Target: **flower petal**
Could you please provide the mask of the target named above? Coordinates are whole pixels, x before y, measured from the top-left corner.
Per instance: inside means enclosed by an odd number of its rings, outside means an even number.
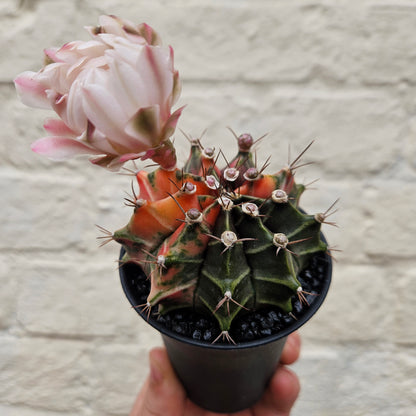
[[[161,133],[159,113],[159,106],[153,106],[149,107],[140,108],[127,125],[125,130],[128,135],[135,137],[141,142],[140,150],[146,150],[146,148],[157,146],[161,140]]]
[[[121,163],[125,163],[126,161],[133,160],[140,158],[142,155],[143,157],[143,152],[141,153],[135,153],[125,154],[119,157],[119,159]]]
[[[44,125],[45,130],[53,136],[70,137],[74,137],[75,139],[76,135],[75,132],[68,127],[62,120],[49,118],[45,120]]]
[[[27,106],[39,108],[50,109],[50,105],[46,95],[45,88],[36,78],[37,74],[31,71],[25,71],[16,77],[14,81],[17,92],[22,102]]]
[[[127,115],[123,110],[113,95],[105,88],[105,82],[100,83],[92,81],[93,82],[86,82],[83,88],[84,106],[85,113],[89,121],[106,136],[116,143],[118,143],[124,147],[134,150],[135,140],[124,132],[124,128],[128,121]],[[93,72],[99,72],[98,70]]]
[[[69,138],[51,136],[39,139],[31,145],[31,149],[35,152],[56,161],[64,160],[76,155],[85,154],[103,154],[91,148],[79,141]]]
[[[130,160],[136,159],[141,156],[137,154],[129,154],[131,155],[126,155],[115,157],[117,156],[105,156],[97,158],[91,159],[89,160],[94,164],[106,168],[111,171],[118,171],[123,164],[127,161]]]
[[[145,23],[141,23],[143,24],[138,25],[137,30],[140,35],[144,38],[149,45],[155,46],[159,45],[159,46],[163,45],[160,37],[156,31],[147,24]]]
[[[171,58],[170,50],[165,48],[148,46],[145,46],[143,51],[140,55],[136,65],[136,70],[140,73],[144,83],[148,86],[149,101],[149,105],[159,105],[161,109],[161,118],[164,120],[168,118],[170,110],[166,105],[169,101],[169,97],[171,97],[174,83]]]
[[[172,136],[176,128],[177,123],[180,116],[185,106],[183,106],[174,112],[169,118],[163,127],[162,135],[162,140],[165,140]]]

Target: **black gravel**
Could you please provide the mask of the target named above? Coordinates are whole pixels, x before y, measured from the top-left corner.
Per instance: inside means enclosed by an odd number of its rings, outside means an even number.
[[[319,253],[312,258],[308,267],[297,277],[304,291],[312,294],[304,294],[310,306],[300,302],[297,296],[292,297],[293,310],[291,314],[287,314],[274,307],[267,307],[251,312],[241,313],[234,321],[229,333],[235,343],[250,341],[273,335],[292,324],[304,314],[307,310],[318,298],[326,277],[327,259],[324,253]],[[209,343],[213,342],[220,332],[218,324],[214,317],[206,316],[189,309],[179,309],[160,316],[156,310],[150,312],[150,316],[168,329],[180,335]],[[126,283],[130,291],[134,296],[135,305],[146,305],[147,296],[150,290],[150,283],[139,267],[133,264],[127,264],[123,266],[128,276],[132,276]],[[229,343],[227,341],[217,340],[217,342]]]

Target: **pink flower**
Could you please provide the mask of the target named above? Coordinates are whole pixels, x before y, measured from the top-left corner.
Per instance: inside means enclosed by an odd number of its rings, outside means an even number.
[[[165,169],[173,169],[176,164],[175,151],[169,138],[173,134],[182,109],[171,111],[180,93],[180,83],[178,74],[173,65],[173,49],[162,47],[158,35],[146,24],[136,25],[113,16],[100,16],[100,27],[87,28],[93,39],[89,41],[75,41],[66,44],[59,49],[52,48],[45,50],[47,64],[37,73],[28,71],[21,74],[15,79],[15,85],[23,103],[29,106],[52,109],[60,118],[46,121],[44,126],[49,135],[34,142],[31,149],[54,160],[62,160],[78,154],[96,155],[92,162],[111,169],[117,169],[127,160],[152,158]]]

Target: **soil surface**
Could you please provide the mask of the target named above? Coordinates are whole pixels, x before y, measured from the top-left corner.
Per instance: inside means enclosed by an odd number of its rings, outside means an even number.
[[[326,253],[319,253],[312,258],[307,268],[299,274],[298,279],[303,289],[306,301],[301,302],[297,295],[292,298],[293,309],[291,314],[284,313],[275,307],[267,307],[251,312],[244,312],[235,319],[229,333],[232,339],[237,343],[251,341],[273,335],[294,323],[309,309],[318,298],[325,283],[328,264]],[[179,309],[160,316],[156,310],[150,311],[150,316],[168,329],[180,335],[204,342],[211,343],[215,340],[220,332],[218,324],[215,318],[198,313],[190,309]],[[134,296],[135,305],[145,305],[150,288],[150,282],[139,266],[132,264],[126,264],[122,266],[129,278],[126,284]],[[229,341],[219,339],[216,343],[225,343],[229,345]],[[145,311],[140,311],[142,307],[137,306],[138,312],[145,315]]]

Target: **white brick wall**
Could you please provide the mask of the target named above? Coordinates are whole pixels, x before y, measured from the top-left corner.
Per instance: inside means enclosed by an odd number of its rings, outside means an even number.
[[[205,143],[211,144],[231,138],[225,126],[257,136],[270,132],[260,154],[273,154],[274,169],[286,162],[288,143],[300,151],[311,139],[318,139],[307,156],[318,162],[298,173],[300,179],[313,180],[319,176],[318,191],[308,191],[302,205],[309,211],[324,210],[340,195],[342,207],[335,217],[341,227],[325,229],[330,242],[344,251],[337,255],[332,289],[320,313],[303,329],[303,356],[295,368],[302,381],[302,393],[292,414],[316,416],[411,416],[416,406],[416,328],[414,322],[416,307],[416,56],[416,0],[359,1],[207,0],[0,0],[0,170],[1,220],[0,258],[0,414],[8,416],[103,416],[126,415],[147,370],[147,351],[161,340],[132,312],[119,286],[115,261],[118,249],[116,245],[97,248],[95,222],[113,231],[125,224],[131,212],[121,203],[130,181],[128,177],[113,175],[80,160],[57,165],[30,152],[29,144],[41,135],[44,112],[26,108],[16,99],[12,78],[26,69],[39,70],[43,48],[78,38],[87,39],[83,26],[96,24],[99,14],[110,13],[151,24],[175,50],[176,62],[184,83],[181,104],[188,104],[179,126],[195,136],[208,127]],[[176,135],[185,157],[186,140]],[[224,152],[231,154],[232,139]]]

